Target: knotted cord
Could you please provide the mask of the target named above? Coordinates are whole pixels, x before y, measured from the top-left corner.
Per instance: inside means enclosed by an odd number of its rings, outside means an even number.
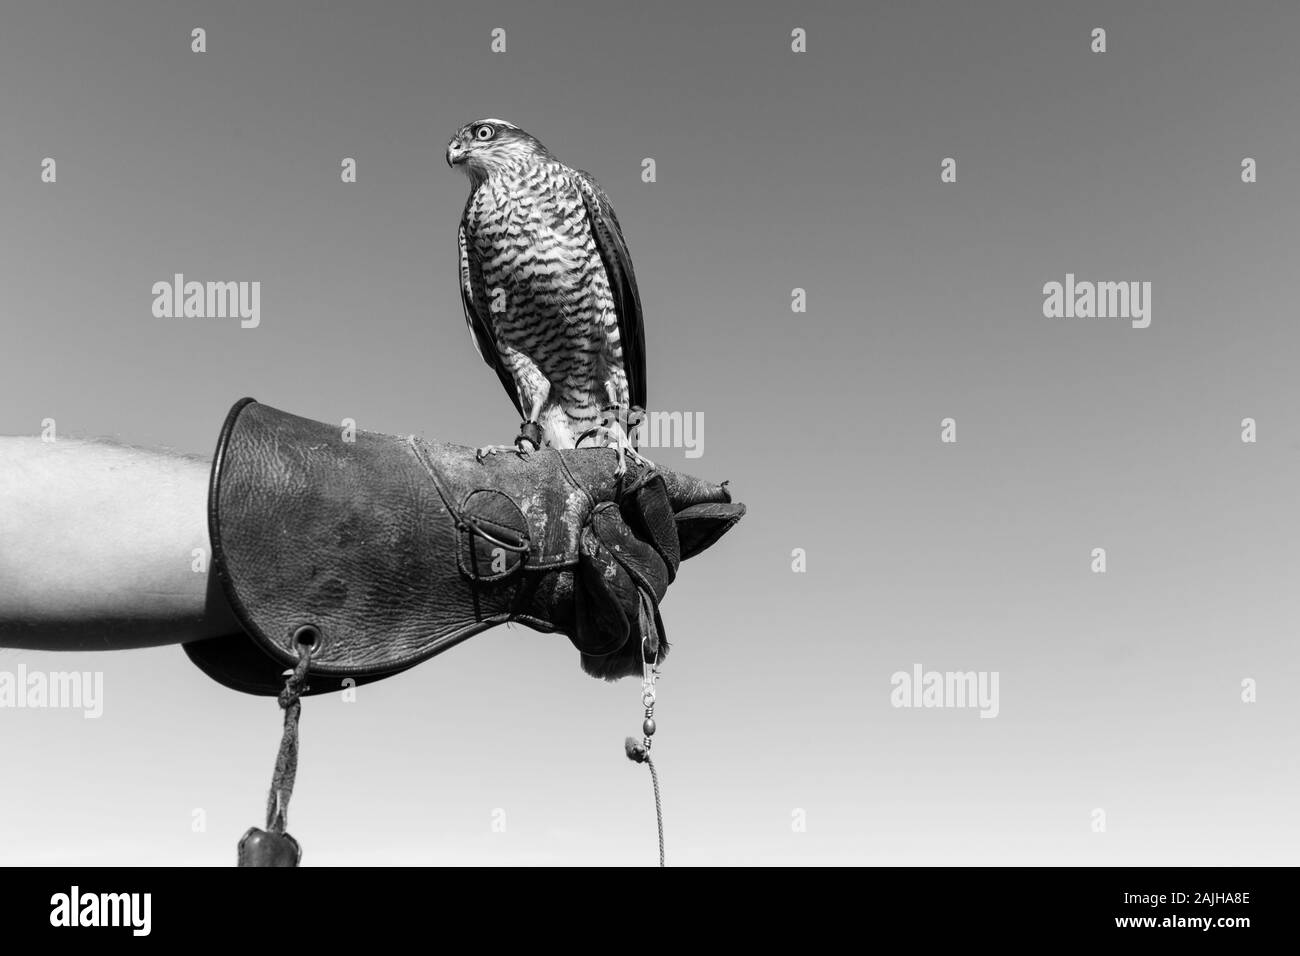
[[[284,833],[287,826],[287,811],[296,778],[299,744],[298,734],[301,709],[301,695],[304,689],[312,651],[312,644],[299,644],[300,656],[297,664],[278,697],[279,706],[285,711],[282,738],[275,765],[267,807],[267,831],[274,833]]]

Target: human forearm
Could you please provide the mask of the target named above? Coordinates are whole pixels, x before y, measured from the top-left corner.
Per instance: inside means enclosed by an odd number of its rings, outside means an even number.
[[[65,439],[47,443],[35,438],[0,436],[0,646],[51,649],[116,649],[164,644],[235,631],[238,627],[215,586],[209,586],[206,498],[210,465],[198,459],[100,442]]]

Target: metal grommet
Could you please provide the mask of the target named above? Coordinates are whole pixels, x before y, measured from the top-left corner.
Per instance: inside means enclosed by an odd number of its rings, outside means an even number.
[[[292,634],[292,644],[299,655],[303,655],[303,648],[307,649],[307,653],[316,654],[320,651],[324,643],[324,637],[319,628],[311,624],[300,625]]]

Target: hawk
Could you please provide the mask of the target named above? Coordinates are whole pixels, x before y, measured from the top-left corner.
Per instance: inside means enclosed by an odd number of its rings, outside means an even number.
[[[536,138],[509,122],[489,117],[462,127],[448,144],[446,162],[465,171],[472,187],[459,228],[460,285],[465,316],[476,351],[494,370],[523,420],[513,449],[526,456],[528,447],[573,448],[591,438],[617,449],[619,474],[625,472],[627,456],[644,463],[628,433],[629,413],[643,411],[646,401],[645,349],[640,298],[629,252],[608,196],[589,173],[563,165]],[[512,447],[497,445],[479,449],[479,458]]]

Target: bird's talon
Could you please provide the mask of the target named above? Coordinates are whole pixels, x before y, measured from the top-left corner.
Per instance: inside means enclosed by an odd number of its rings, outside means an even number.
[[[476,459],[479,463],[483,463],[487,457],[500,453],[507,452],[514,452],[520,454],[521,457],[525,457],[522,452],[514,446],[508,445],[488,445],[476,449],[475,454]]]

